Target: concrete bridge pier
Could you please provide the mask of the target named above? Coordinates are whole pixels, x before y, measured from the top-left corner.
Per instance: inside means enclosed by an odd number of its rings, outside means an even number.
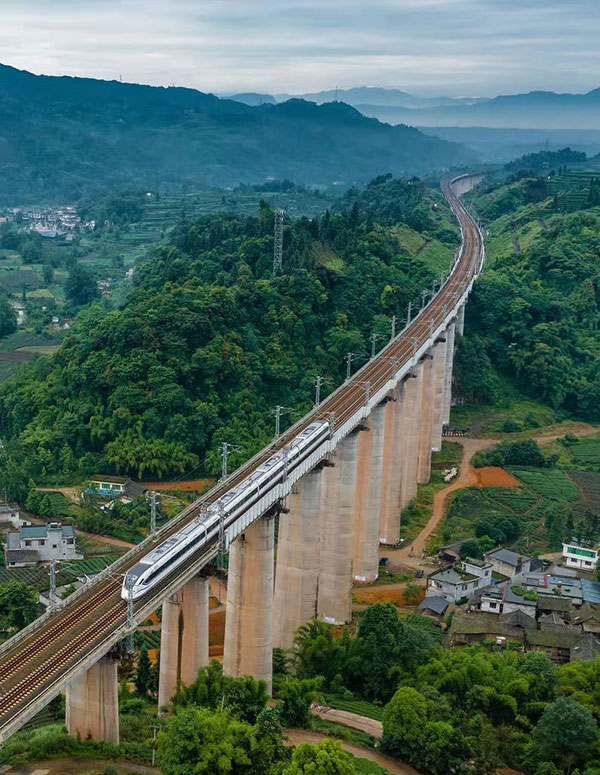
[[[158,702],[159,708],[169,703],[176,692],[180,683],[187,686],[195,681],[198,671],[209,663],[209,632],[208,613],[209,585],[208,578],[199,575],[189,581],[163,604],[162,612]]]
[[[404,389],[403,409],[405,417],[402,430],[400,455],[404,462],[402,468],[401,498],[400,507],[401,511],[408,507],[417,494],[418,463],[419,457],[423,371],[423,361],[416,365],[409,377],[405,380]]]
[[[434,384],[434,393],[433,420],[431,446],[432,451],[440,451],[442,440],[442,429],[444,421],[446,378],[448,351],[447,348],[447,340],[445,336],[438,339],[435,344],[434,351],[434,370],[433,374]]]
[[[422,360],[422,382],[419,443],[417,481],[420,485],[430,482],[431,466],[431,445],[433,426],[435,380],[434,363],[435,349],[431,348]]]
[[[360,581],[373,581],[378,578],[379,559],[380,517],[382,494],[382,477],[385,455],[385,427],[386,407],[388,402],[384,402],[373,408],[368,419],[369,432],[359,433],[358,444],[357,477],[356,482],[354,524],[353,569],[354,579]]]
[[[456,329],[456,333],[461,336],[465,335],[464,334],[465,312],[465,304],[462,304],[459,308],[457,312]]]
[[[246,675],[265,681],[271,694],[272,684],[274,548],[274,517],[267,514],[249,526],[230,546],[223,667],[226,674],[236,677]]]
[[[361,431],[355,431],[340,442],[332,458],[333,466],[325,468],[323,472],[323,508],[321,526],[320,561],[317,604],[317,615],[320,620],[334,624],[350,623],[351,615],[353,550],[354,539],[353,532],[354,500],[357,471],[358,436]]]
[[[405,393],[405,381],[393,391],[391,399],[385,405],[384,440],[383,458],[381,476],[381,491],[379,529],[379,541],[383,544],[396,545],[399,539],[401,512],[401,495],[402,469],[406,462],[403,458],[401,452],[403,428],[405,421],[404,411]]]
[[[444,390],[444,400],[443,425],[448,425],[450,421],[451,402],[452,394],[452,385],[453,365],[455,345],[455,331],[456,325],[453,321],[448,327],[446,334],[447,345],[446,358],[446,366]]]
[[[117,675],[118,661],[107,655],[90,668],[67,688],[66,697],[66,724],[69,734],[75,736],[78,732],[82,739],[90,738],[119,744],[118,673]]]
[[[319,570],[319,539],[323,494],[323,483],[324,475],[322,466],[318,466],[300,479],[287,499],[288,513],[280,515],[274,597],[273,640],[275,648],[291,649],[296,629],[317,615],[317,594]]]

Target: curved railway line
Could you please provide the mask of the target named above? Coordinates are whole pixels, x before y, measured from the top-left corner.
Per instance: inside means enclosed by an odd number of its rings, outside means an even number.
[[[348,421],[365,402],[366,384],[373,394],[387,383],[394,370],[407,363],[455,307],[479,269],[483,247],[481,233],[454,191],[451,182],[445,181],[442,189],[460,224],[463,241],[459,257],[444,285],[415,319],[391,342],[344,384],[275,441],[163,527],[157,534],[129,552],[94,581],[77,592],[58,611],[45,615],[0,647],[0,741],[6,738],[39,709],[40,697],[47,701],[64,687],[65,676],[71,676],[88,655],[106,646],[105,654],[115,642],[115,632],[121,638],[127,623],[127,606],[120,596],[123,573],[154,546],[197,516],[205,507],[241,481],[278,449],[316,419],[333,417],[334,429]],[[163,582],[158,590],[134,605],[137,612],[147,611],[150,603],[156,606],[160,603],[160,593],[183,573],[179,567]],[[208,562],[218,548],[214,544],[198,550],[196,562]]]

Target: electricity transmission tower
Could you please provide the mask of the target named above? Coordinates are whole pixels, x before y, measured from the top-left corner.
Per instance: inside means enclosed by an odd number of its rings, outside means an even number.
[[[274,246],[273,269],[273,275],[275,276],[282,272],[283,256],[283,234],[284,212],[281,208],[275,211],[274,228]]]

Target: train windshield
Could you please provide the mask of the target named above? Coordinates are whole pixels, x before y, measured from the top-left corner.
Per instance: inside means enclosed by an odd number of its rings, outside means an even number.
[[[147,570],[150,566],[147,564],[141,563],[137,563],[128,571],[127,576],[130,581],[134,581],[138,579],[140,575]]]

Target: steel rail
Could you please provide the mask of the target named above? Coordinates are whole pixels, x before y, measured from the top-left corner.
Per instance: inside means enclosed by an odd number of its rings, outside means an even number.
[[[119,598],[122,574],[154,546],[200,514],[207,506],[244,479],[276,451],[289,442],[309,424],[320,418],[335,418],[332,424],[334,432],[346,428],[366,404],[365,383],[371,383],[370,394],[375,395],[384,390],[393,377],[430,346],[433,334],[445,325],[466,298],[483,261],[484,254],[482,232],[452,189],[453,184],[466,175],[442,183],[442,189],[461,227],[462,241],[458,256],[446,281],[432,298],[395,338],[320,404],[209,492],[185,509],[153,536],[147,539],[67,599],[62,607],[39,618],[34,623],[0,646],[0,738],[4,739],[32,716],[39,704],[52,698],[79,672],[108,650],[127,633],[126,604]],[[135,619],[139,622],[169,594],[197,571],[196,565],[214,557],[216,547],[203,546],[184,568],[177,568],[147,597],[135,604]]]

